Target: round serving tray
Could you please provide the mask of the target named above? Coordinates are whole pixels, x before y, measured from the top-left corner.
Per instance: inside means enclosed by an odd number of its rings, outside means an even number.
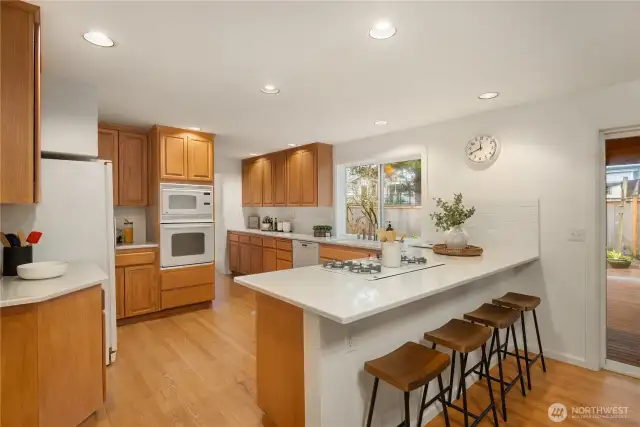
[[[470,257],[478,256],[482,255],[483,251],[481,247],[471,245],[467,245],[466,248],[461,249],[457,249],[449,248],[444,244],[435,244],[432,249],[434,253],[441,255],[451,256]]]

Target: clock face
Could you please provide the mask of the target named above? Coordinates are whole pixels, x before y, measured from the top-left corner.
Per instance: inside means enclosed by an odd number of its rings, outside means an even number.
[[[489,136],[477,136],[468,142],[465,150],[467,157],[471,162],[480,164],[483,163],[488,163],[493,161],[498,157],[499,143],[495,137]]]

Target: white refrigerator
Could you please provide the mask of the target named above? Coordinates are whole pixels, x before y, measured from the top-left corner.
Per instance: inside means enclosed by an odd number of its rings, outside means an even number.
[[[114,362],[117,349],[115,279],[115,245],[113,199],[112,162],[100,160],[66,160],[43,158],[41,165],[41,201],[36,205],[32,228],[43,233],[41,240],[33,249],[34,262],[43,261],[93,261],[108,275],[107,281],[102,285],[105,293],[106,336],[107,363]]]

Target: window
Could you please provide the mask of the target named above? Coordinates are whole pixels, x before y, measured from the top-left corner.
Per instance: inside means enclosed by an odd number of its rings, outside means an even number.
[[[607,197],[609,199],[621,199],[623,190],[623,181],[627,178],[627,190],[626,197],[630,197],[638,194],[638,188],[640,183],[637,181],[640,177],[640,165],[636,164],[632,165],[622,165],[606,166],[606,175]]]
[[[408,237],[420,235],[421,208],[421,159],[414,159],[400,162],[351,166],[346,168],[345,184],[346,194],[346,233],[353,234],[375,232],[376,228],[382,227],[386,228],[389,222],[399,234],[406,232]]]

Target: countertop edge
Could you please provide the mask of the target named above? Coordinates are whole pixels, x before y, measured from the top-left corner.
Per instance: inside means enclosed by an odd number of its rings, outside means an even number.
[[[151,248],[155,248],[159,247],[159,243],[147,242],[148,243],[138,244],[126,244],[116,245],[115,248],[116,251],[121,250],[138,249]]]
[[[531,263],[540,259],[540,255],[534,255],[527,258],[485,272],[481,274],[460,280],[441,287],[432,291],[416,295],[407,299],[384,306],[348,317],[338,317],[334,315],[283,296],[271,291],[252,284],[242,279],[245,276],[238,276],[234,278],[234,282],[247,287],[257,292],[267,295],[328,319],[344,325],[352,323],[411,303],[422,299],[427,298],[469,283],[486,278],[517,267]]]
[[[302,241],[307,241],[322,244],[356,248],[360,249],[376,251],[381,251],[381,247],[372,247],[376,245],[376,241],[360,240],[354,239],[353,242],[328,240],[335,238],[317,237],[300,233],[290,233],[267,231],[252,229],[228,228],[227,232],[241,233],[258,235],[260,236]],[[277,235],[267,234],[265,233],[277,233]],[[361,242],[371,242],[369,243],[364,243]]]

